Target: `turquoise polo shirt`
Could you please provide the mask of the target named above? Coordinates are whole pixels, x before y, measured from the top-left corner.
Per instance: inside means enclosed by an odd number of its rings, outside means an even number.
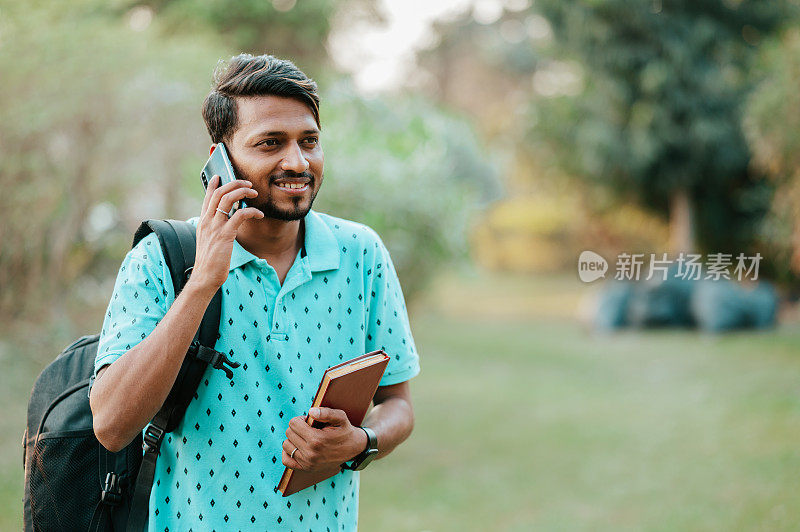
[[[275,490],[283,471],[281,447],[290,418],[307,413],[326,367],[380,348],[391,356],[380,386],[401,383],[419,374],[419,362],[399,281],[386,247],[373,229],[311,210],[304,219],[304,244],[281,286],[274,268],[234,242],[228,278],[224,284],[219,338],[214,348],[240,364],[229,381],[222,372],[209,367],[181,424],[162,443],[150,503],[149,530],[271,530],[348,531],[357,529],[359,472],[344,471],[325,481],[285,498]],[[121,266],[104,321],[94,371],[112,362],[145,338],[165,315],[174,298],[174,290],[157,238],[151,233],[129,252]]]

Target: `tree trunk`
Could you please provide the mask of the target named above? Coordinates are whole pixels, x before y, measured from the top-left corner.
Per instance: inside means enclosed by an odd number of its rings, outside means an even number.
[[[687,189],[680,188],[674,191],[670,199],[669,226],[669,245],[671,254],[676,255],[680,253],[692,253],[696,250],[694,218],[694,207],[688,193]]]

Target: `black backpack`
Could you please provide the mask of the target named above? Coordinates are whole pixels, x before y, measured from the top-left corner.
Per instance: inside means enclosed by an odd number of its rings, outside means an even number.
[[[224,371],[232,379],[232,369],[239,366],[213,350],[218,334],[222,295],[218,290],[207,309],[198,331],[165,403],[143,433],[124,449],[115,453],[106,450],[94,436],[89,399],[89,393],[99,335],[84,336],[66,348],[38,377],[33,388],[28,408],[27,426],[23,440],[23,458],[25,470],[24,509],[24,526],[26,531],[142,531],[147,523],[149,501],[158,453],[164,434],[173,431],[181,421],[188,405],[196,395],[198,385],[208,365]],[[187,222],[172,220],[147,220],[136,232],[133,245],[152,232],[158,237],[177,295],[189,277],[195,258],[195,228]]]

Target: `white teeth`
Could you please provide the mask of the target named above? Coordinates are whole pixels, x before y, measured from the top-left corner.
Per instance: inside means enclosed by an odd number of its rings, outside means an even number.
[[[306,184],[294,183],[285,183],[277,185],[281,188],[296,189],[301,189],[307,186]]]

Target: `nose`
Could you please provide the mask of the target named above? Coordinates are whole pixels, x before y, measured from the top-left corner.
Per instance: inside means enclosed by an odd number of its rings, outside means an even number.
[[[297,143],[293,141],[289,147],[286,154],[281,163],[281,169],[284,171],[292,171],[298,173],[304,173],[309,167],[309,163],[303,155],[302,151]]]

